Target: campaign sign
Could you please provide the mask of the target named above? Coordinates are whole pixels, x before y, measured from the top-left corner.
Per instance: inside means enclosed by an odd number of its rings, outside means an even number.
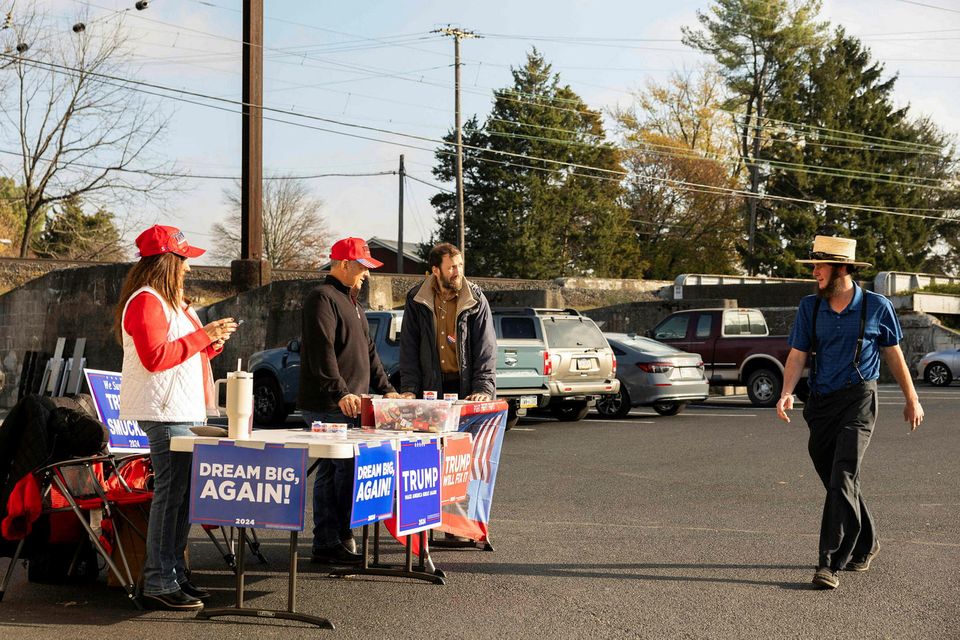
[[[107,426],[109,433],[108,449],[112,452],[126,452],[149,453],[149,441],[147,436],[141,429],[135,420],[121,420],[119,416],[120,412],[120,394],[121,374],[114,372],[85,369],[84,374],[100,421]]]
[[[473,456],[471,437],[462,437],[458,438],[448,437],[443,448],[443,469],[441,481],[442,488],[441,495],[441,503],[445,505],[462,500],[466,498],[470,481]]]
[[[351,528],[373,523],[389,518],[392,514],[396,473],[396,454],[390,442],[383,442],[375,447],[362,442],[356,445],[355,468],[353,488],[353,502],[351,518]]]
[[[438,439],[433,439],[402,442],[398,458],[397,525],[397,535],[402,536],[437,527],[441,521],[441,489],[440,485],[441,453]]]
[[[190,522],[199,524],[302,531],[304,527],[304,514],[306,490],[307,448],[287,448],[277,444],[266,444],[264,448],[241,446],[229,441],[212,444],[197,444],[193,455],[190,503]]]

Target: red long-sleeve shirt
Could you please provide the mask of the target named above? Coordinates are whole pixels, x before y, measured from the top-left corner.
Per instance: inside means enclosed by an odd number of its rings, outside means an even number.
[[[222,351],[211,346],[209,337],[196,317],[190,313],[186,313],[197,330],[192,333],[173,341],[167,339],[169,324],[162,304],[158,298],[147,292],[142,292],[134,297],[130,302],[123,320],[123,329],[131,335],[138,355],[145,368],[151,372],[162,371],[181,364],[198,352],[205,351],[208,358],[212,358]]]

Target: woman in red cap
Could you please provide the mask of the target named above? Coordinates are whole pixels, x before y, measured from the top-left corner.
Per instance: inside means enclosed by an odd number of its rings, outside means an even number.
[[[140,259],[130,270],[123,285],[115,315],[114,332],[123,349],[122,382],[120,396],[120,415],[122,419],[136,420],[148,436],[155,479],[147,536],[142,592],[145,604],[153,608],[176,610],[193,610],[201,608],[209,593],[193,584],[186,575],[184,557],[189,530],[188,515],[191,454],[170,452],[170,439],[175,436],[192,434],[190,427],[205,423],[209,408],[216,414],[210,358],[218,354],[237,326],[232,318],[219,319],[204,326],[184,295],[184,274],[191,269],[187,260],[203,254],[204,250],[189,245],[180,230],[174,227],[155,225],[136,238]]]

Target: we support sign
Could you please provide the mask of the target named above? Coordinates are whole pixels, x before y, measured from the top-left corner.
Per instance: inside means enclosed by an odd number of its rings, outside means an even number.
[[[363,443],[356,444],[355,469],[353,491],[353,503],[350,527],[357,527],[387,519],[392,515],[393,507],[396,471],[396,454],[390,442],[383,442],[379,445],[373,446]]]
[[[149,452],[149,440],[136,421],[120,419],[120,396],[121,374],[114,372],[85,369],[84,374],[93,399],[99,420],[107,426],[109,431],[108,447],[111,452],[135,452],[142,453]]]
[[[195,447],[191,479],[190,522],[225,526],[302,531],[304,527],[305,481],[307,466],[307,448],[289,448],[276,444],[267,444],[263,447],[237,446],[232,442],[221,442],[214,444],[200,444]]]
[[[398,458],[398,468],[399,484],[397,495],[397,536],[403,536],[439,526],[441,519],[441,486],[440,482],[441,452],[438,438],[408,442],[402,442]]]

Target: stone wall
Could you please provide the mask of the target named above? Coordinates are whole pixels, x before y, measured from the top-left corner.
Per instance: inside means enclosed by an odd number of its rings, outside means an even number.
[[[0,278],[27,280],[0,297],[0,378],[5,379],[0,392],[0,407],[15,403],[23,360],[27,350],[52,353],[58,337],[67,337],[66,352],[72,353],[75,338],[83,337],[87,340],[85,352],[88,368],[119,370],[123,354],[112,334],[113,317],[121,285],[131,264],[101,263],[51,270],[52,261],[28,260],[0,260]],[[193,266],[186,280],[186,291],[204,323],[228,315],[245,321],[238,332],[227,344],[224,354],[214,361],[214,372],[219,376],[236,367],[238,357],[244,364],[253,352],[283,345],[300,334],[300,309],[306,293],[322,280],[323,272],[273,271],[274,281],[270,285],[237,295],[231,284],[230,268]],[[477,278],[494,306],[578,307],[603,306],[634,297],[654,297],[646,290],[660,288],[663,283],[634,284],[587,280],[530,281]],[[422,281],[422,276],[373,275],[362,291],[361,302],[370,309],[402,308],[407,291]]]
[[[49,261],[13,261],[0,259],[0,281],[24,278],[26,282],[0,296],[0,381],[0,408],[15,403],[23,359],[27,351],[53,352],[58,337],[67,337],[67,353],[72,352],[74,339],[85,336],[87,367],[119,371],[122,352],[112,335],[112,322],[120,287],[131,264],[96,264],[49,271]],[[788,334],[800,295],[791,290],[789,304],[771,309],[770,302],[781,299],[771,285],[739,287],[763,295],[749,305],[739,298],[694,298],[685,294],[683,301],[662,299],[657,293],[671,289],[669,282],[602,280],[575,278],[531,281],[477,278],[493,306],[520,307],[578,308],[594,319],[607,331],[645,332],[674,310],[702,307],[756,306],[764,308],[772,334]],[[194,267],[187,276],[186,288],[204,322],[228,315],[245,321],[222,355],[213,362],[217,376],[236,367],[238,357],[245,364],[252,352],[283,345],[300,334],[300,309],[306,293],[321,280],[323,273],[275,271],[273,284],[237,295],[230,283],[230,268]],[[960,344],[960,334],[944,327],[930,315],[908,313],[901,316],[906,334],[903,347],[911,366],[926,352]],[[420,276],[373,275],[362,291],[361,301],[370,309],[402,308],[407,291],[423,280]],[[45,275],[28,280],[35,272]]]

